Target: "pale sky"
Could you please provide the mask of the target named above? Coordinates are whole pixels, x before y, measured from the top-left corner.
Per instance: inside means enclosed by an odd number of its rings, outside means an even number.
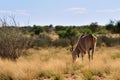
[[[84,25],[89,24],[92,22],[98,22],[99,25],[104,25],[108,23],[109,23],[110,20],[120,20],[120,0],[0,0],[0,16],[1,18],[7,16],[14,16],[16,21],[17,22],[21,25],[35,25],[33,24],[40,25],[47,25],[51,24],[56,25]]]

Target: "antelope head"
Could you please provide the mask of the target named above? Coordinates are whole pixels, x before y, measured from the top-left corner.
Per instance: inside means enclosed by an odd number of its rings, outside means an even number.
[[[77,58],[77,55],[75,51],[73,51],[72,54],[73,64],[76,60]]]

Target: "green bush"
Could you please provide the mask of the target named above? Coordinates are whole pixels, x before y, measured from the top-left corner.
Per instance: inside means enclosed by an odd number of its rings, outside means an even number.
[[[59,47],[57,46],[65,47],[69,46],[70,42],[69,39],[63,38],[59,38],[61,39],[58,39],[54,41],[53,42],[53,46]]]
[[[38,36],[33,36],[32,40],[31,41],[31,47],[46,47],[51,46],[52,42],[52,40],[49,36],[42,34]]]
[[[55,26],[55,30],[56,32],[59,31],[64,31],[69,27],[61,26]]]
[[[72,27],[68,27],[66,31],[61,32],[58,34],[60,38],[65,38],[69,39],[71,48],[71,51],[73,51],[73,47],[77,41],[79,34],[79,32],[76,28]]]
[[[64,38],[66,33],[66,31],[58,31],[57,33],[60,38]]]
[[[87,34],[92,34],[92,31],[88,28],[84,28],[80,30],[80,33]]]
[[[40,33],[44,32],[44,28],[43,27],[34,25],[31,31],[32,32],[33,31],[35,35],[39,35]]]

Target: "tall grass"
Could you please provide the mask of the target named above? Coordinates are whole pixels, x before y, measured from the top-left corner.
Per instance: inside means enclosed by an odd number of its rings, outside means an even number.
[[[99,80],[97,79],[106,80],[118,80],[120,79],[119,75],[120,69],[120,64],[119,62],[120,58],[113,59],[111,56],[113,56],[113,54],[118,54],[120,51],[119,49],[120,47],[105,48],[97,48],[94,56],[94,60],[90,63],[90,69],[89,66],[88,55],[85,55],[85,58],[82,64],[82,62],[81,56],[75,63],[72,63],[72,59],[69,50],[68,50],[64,48],[56,48],[52,47],[50,48],[41,48],[38,50],[33,49],[29,49],[28,52],[32,55],[26,56],[22,56],[15,62],[8,60],[4,60],[0,59],[0,78],[4,80],[35,80],[33,79],[39,80],[43,80],[47,79],[52,80]]]

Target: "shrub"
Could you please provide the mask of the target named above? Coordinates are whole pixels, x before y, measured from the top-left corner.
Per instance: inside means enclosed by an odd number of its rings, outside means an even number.
[[[64,31],[69,27],[62,26],[55,26],[55,31]]]
[[[9,27],[10,28],[5,27],[7,28],[1,28],[0,31],[0,57],[5,58],[6,58],[10,59],[15,60],[21,55],[22,55],[24,50],[27,49],[28,45],[27,43],[28,43],[25,36],[23,35],[22,34],[17,28],[13,28]]]
[[[104,36],[99,36],[97,40],[97,46],[101,46],[103,43],[107,46],[115,46],[120,44],[120,38],[118,37],[119,38],[115,38]]]
[[[60,38],[64,38],[66,33],[66,31],[58,31],[57,34],[58,34]]]
[[[79,35],[79,31],[73,27],[68,27],[70,28],[66,28],[68,29],[62,33],[61,31],[59,34],[58,34],[60,38],[65,38],[69,39],[71,48],[71,51],[73,51],[73,47],[77,41],[77,39]]]
[[[37,35],[38,35],[44,31],[43,27],[34,25],[32,30],[36,36]]]
[[[92,34],[92,31],[88,28],[84,28],[80,30],[80,33],[87,34]]]
[[[61,39],[58,39],[54,41],[53,42],[53,46],[59,47],[57,46],[65,47],[69,46],[70,42],[69,39],[63,38],[59,38]]]
[[[34,36],[31,41],[31,46],[34,47],[46,47],[51,46],[52,40],[50,37],[44,34],[42,34],[38,36]]]
[[[97,22],[92,22],[89,27],[89,28],[92,32],[93,33],[97,32],[99,27]]]
[[[109,40],[108,37],[104,36],[99,36],[97,39],[97,46],[102,46],[103,42],[105,44],[103,45],[110,46],[111,45]]]

